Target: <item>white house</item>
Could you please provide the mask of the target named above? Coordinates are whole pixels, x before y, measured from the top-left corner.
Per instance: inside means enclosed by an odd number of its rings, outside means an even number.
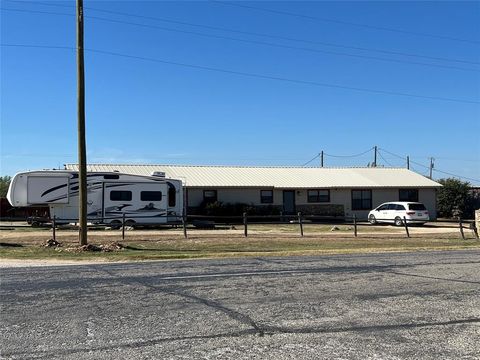
[[[186,203],[189,213],[197,211],[203,204],[216,201],[233,204],[238,203],[249,204],[259,208],[264,207],[275,208],[286,214],[293,214],[300,211],[305,214],[320,215],[350,216],[354,214],[359,218],[366,218],[369,210],[384,202],[391,201],[418,201],[424,203],[430,213],[431,218],[436,218],[436,194],[440,184],[405,168],[385,168],[379,167],[355,168],[271,167],[239,166],[154,165],[96,164],[87,165],[87,171],[103,172],[116,171],[123,173],[137,175],[149,175],[157,171],[165,172],[167,177],[182,180],[185,191]],[[68,164],[64,167],[69,170],[78,170],[77,164]]]

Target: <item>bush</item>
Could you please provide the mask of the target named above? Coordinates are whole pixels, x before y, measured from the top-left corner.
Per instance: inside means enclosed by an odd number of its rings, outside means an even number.
[[[449,178],[445,179],[440,179],[438,182],[444,186],[438,191],[437,204],[438,212],[440,217],[445,217],[450,218],[454,217],[473,218],[474,214],[474,197],[470,190],[470,185],[468,182],[464,182],[454,178]]]

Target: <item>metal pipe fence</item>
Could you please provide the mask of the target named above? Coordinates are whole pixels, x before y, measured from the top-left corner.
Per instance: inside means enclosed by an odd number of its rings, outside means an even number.
[[[283,225],[293,225],[298,226],[298,234],[301,238],[306,235],[305,226],[328,225],[335,226],[339,224],[350,227],[354,237],[359,236],[359,228],[374,226],[366,221],[358,221],[355,215],[351,217],[343,217],[341,222],[338,218],[328,216],[304,215],[300,212],[294,215],[290,214],[270,215],[249,215],[245,212],[241,215],[219,216],[198,215],[182,216],[163,215],[154,218],[158,221],[153,222],[149,216],[128,216],[124,213],[114,216],[88,219],[90,229],[102,229],[121,230],[121,238],[126,239],[126,231],[128,227],[141,227],[182,226],[184,239],[188,238],[188,229],[215,229],[221,226],[243,225],[243,237],[249,237],[249,225],[269,225],[273,227]],[[78,219],[59,219],[55,216],[49,221],[44,223],[43,227],[52,229],[52,237],[56,241],[57,231],[67,229],[74,230],[78,229]],[[460,218],[456,220],[445,221],[445,223],[457,225],[462,239],[468,239],[464,230],[471,230],[475,239],[479,239],[478,230],[475,226],[474,220],[465,220]],[[410,227],[416,223],[404,217],[402,223],[407,238],[411,238]],[[7,225],[0,228],[21,228],[26,226]],[[166,218],[166,222],[157,222],[162,218]]]

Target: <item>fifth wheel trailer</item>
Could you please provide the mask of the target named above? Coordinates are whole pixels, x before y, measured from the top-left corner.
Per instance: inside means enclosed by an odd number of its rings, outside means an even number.
[[[165,178],[165,173],[154,173],[150,176],[142,176],[125,174],[116,172],[88,172],[87,177],[87,218],[90,223],[119,225],[125,216],[125,220],[129,225],[142,224],[171,224],[178,223],[183,215],[183,192],[181,180]],[[58,223],[78,222],[79,183],[78,172],[61,170],[45,170],[19,173],[13,177],[6,197],[13,207],[48,206],[50,210],[50,218],[54,217]]]

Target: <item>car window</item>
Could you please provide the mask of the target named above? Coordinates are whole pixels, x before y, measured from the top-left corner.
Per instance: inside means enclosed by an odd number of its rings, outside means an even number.
[[[404,206],[399,204],[398,205],[397,203],[396,208],[397,211],[406,210]]]
[[[396,204],[389,204],[388,206],[388,210],[396,210]]]
[[[388,206],[386,203],[385,205],[382,205],[376,209],[379,211],[386,210]]]
[[[424,205],[419,203],[420,204],[408,204],[409,208],[409,210],[426,210],[426,209]]]

